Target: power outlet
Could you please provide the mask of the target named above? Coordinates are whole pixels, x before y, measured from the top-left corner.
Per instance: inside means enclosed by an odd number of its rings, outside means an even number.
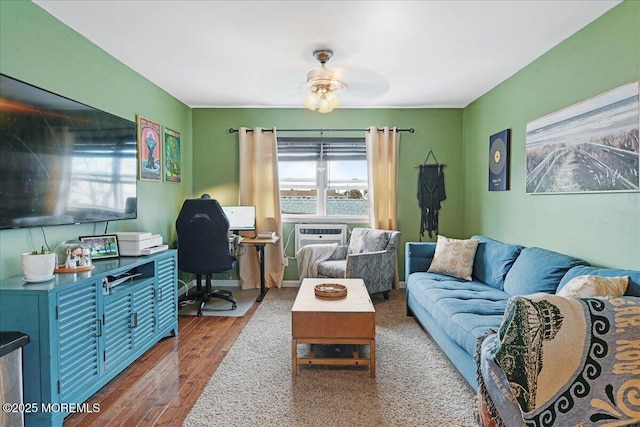
[[[286,268],[289,264],[289,260],[286,256],[284,259],[284,265]]]

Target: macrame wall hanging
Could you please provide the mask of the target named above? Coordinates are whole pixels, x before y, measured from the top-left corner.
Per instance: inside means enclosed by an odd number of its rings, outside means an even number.
[[[418,188],[417,196],[421,210],[420,231],[421,239],[426,231],[431,238],[434,234],[438,235],[438,214],[441,207],[441,202],[446,199],[444,176],[443,170],[446,165],[439,163],[436,158],[431,148],[424,162],[425,163],[415,166],[419,167]],[[428,163],[431,156],[433,159],[433,163]]]

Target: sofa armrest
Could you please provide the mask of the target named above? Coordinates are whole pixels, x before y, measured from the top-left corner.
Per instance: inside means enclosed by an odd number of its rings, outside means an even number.
[[[436,242],[406,242],[405,259],[405,277],[408,277],[412,272],[427,271],[430,265],[434,255],[436,246]]]
[[[385,250],[380,251],[371,252],[347,255],[346,271],[347,277],[359,277],[358,274],[368,269],[370,269],[372,264],[381,264],[383,259],[385,258],[385,254],[390,254],[390,252]],[[353,272],[351,276],[349,276],[349,272]]]

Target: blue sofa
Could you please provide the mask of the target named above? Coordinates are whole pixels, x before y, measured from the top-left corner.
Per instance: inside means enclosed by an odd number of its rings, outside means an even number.
[[[573,277],[589,274],[604,276],[629,276],[630,280],[626,295],[640,296],[640,271],[623,270],[592,267],[584,260],[537,247],[526,247],[500,242],[484,236],[472,236],[479,241],[473,265],[472,281],[468,281],[440,274],[427,272],[435,252],[436,242],[407,242],[406,247],[406,284],[407,314],[413,316],[432,337],[470,385],[477,391],[476,368],[474,357],[478,338],[491,328],[499,329],[508,299],[515,295],[526,295],[539,292],[554,293],[561,288]]]

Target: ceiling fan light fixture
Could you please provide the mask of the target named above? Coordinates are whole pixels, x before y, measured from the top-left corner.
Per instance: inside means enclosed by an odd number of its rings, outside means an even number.
[[[304,99],[303,103],[306,109],[312,110],[312,111],[316,109],[316,105],[317,103],[318,97],[317,93],[314,91],[310,93],[309,93],[305,99]]]
[[[333,110],[330,105],[328,101],[324,97],[320,99],[318,110],[321,113],[328,113],[332,111]]]
[[[306,89],[311,91],[303,101],[304,106],[312,111],[318,108],[319,113],[328,113],[340,105],[340,101],[335,92],[343,90],[347,87],[336,77],[336,73],[325,66],[326,62],[332,58],[333,54],[332,50],[323,49],[314,51],[313,55],[315,59],[319,61],[321,65],[320,67],[310,71],[307,75]]]
[[[328,91],[324,98],[332,109],[337,108],[340,104],[340,99],[336,96],[334,92],[330,91]]]

